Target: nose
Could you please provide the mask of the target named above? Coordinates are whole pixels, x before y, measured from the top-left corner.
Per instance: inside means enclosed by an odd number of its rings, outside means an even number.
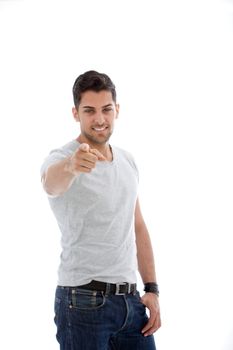
[[[104,124],[105,121],[104,116],[102,112],[99,112],[96,114],[95,123],[100,126]]]

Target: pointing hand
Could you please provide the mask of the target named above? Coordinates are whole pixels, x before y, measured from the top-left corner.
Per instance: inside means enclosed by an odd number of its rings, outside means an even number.
[[[97,161],[104,161],[107,159],[96,149],[91,149],[89,145],[85,143],[82,143],[74,154],[71,156],[68,168],[69,169],[67,170],[76,175],[81,172],[82,173],[90,173],[95,166]]]

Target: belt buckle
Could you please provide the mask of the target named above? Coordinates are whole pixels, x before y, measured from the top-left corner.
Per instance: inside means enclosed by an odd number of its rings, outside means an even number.
[[[120,287],[123,286],[124,286],[128,283],[124,282],[122,283],[116,283],[116,290],[115,295],[125,295],[125,291],[124,293],[120,293]]]

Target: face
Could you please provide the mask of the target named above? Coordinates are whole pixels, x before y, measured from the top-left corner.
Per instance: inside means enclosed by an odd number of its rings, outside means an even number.
[[[84,92],[82,95],[81,101],[78,107],[78,109],[74,108],[72,110],[75,120],[79,122],[80,124],[82,142],[90,143],[93,145],[103,145],[107,143],[109,139],[113,132],[115,119],[118,117],[119,107],[112,99],[112,95],[110,91],[103,90],[99,92],[89,91]]]

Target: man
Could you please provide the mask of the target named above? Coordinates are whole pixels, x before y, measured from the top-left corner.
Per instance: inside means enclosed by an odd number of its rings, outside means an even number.
[[[80,123],[81,132],[78,138],[51,152],[42,166],[41,171],[43,185],[56,218],[62,235],[62,251],[59,272],[59,282],[56,290],[55,307],[55,322],[57,326],[57,338],[61,350],[155,350],[153,334],[161,325],[156,278],[152,248],[148,232],[141,213],[138,197],[138,172],[132,156],[127,152],[108,143],[114,128],[114,123],[118,116],[119,106],[116,101],[115,87],[108,75],[89,70],[77,78],[73,87],[74,106],[72,110],[75,120]],[[145,286],[145,293],[141,298],[136,288],[136,272],[138,268]],[[149,311],[149,318],[146,313],[146,307]]]

